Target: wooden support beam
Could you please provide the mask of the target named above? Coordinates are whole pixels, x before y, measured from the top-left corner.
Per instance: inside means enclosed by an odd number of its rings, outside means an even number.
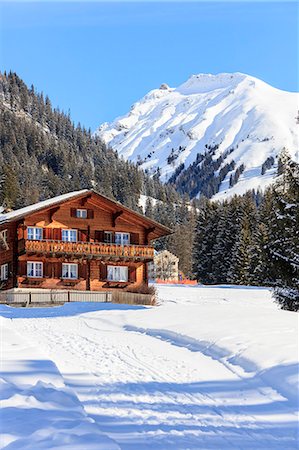
[[[145,229],[145,243],[148,244],[149,244],[149,234],[154,232],[155,231],[155,227],[153,227]]]
[[[91,290],[91,276],[90,261],[87,261],[86,274],[86,290],[89,291]]]
[[[81,206],[85,206],[88,200],[91,198],[92,194],[90,194],[85,197],[81,199]]]
[[[51,223],[53,220],[53,216],[60,208],[60,206],[56,206],[58,207],[51,208],[49,211],[49,222]]]
[[[115,227],[116,225],[116,221],[123,213],[123,211],[117,211],[113,213],[112,214],[112,226]]]

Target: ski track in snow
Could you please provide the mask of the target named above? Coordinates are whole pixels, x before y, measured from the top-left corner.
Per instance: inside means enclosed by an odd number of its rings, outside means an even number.
[[[283,395],[260,377],[255,366],[240,355],[235,355],[211,342],[206,342],[167,329],[138,327],[138,318],[151,312],[146,308],[136,311],[133,307],[124,312],[115,305],[115,310],[92,312],[71,317],[37,318],[13,320],[14,329],[36,346],[56,364],[64,380],[65,385],[77,395],[87,415],[95,421],[101,431],[115,441],[123,450],[174,449],[297,449],[294,410]],[[162,315],[166,306],[159,307]]]

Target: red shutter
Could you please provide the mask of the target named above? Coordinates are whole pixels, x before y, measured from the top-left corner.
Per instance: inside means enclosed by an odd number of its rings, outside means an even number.
[[[51,228],[43,228],[43,239],[50,240],[52,239],[53,231],[53,229]]]
[[[48,262],[45,262],[43,265],[44,277],[51,278],[52,276],[52,264]]]
[[[104,264],[100,264],[100,268],[99,279],[102,281],[106,281],[107,277],[107,266]]]
[[[21,276],[26,276],[27,274],[27,261],[19,261],[18,264],[18,275]]]
[[[95,233],[95,241],[98,242],[104,242],[104,231],[102,231],[96,230]]]
[[[130,236],[130,243],[133,244],[138,245],[139,243],[139,234],[137,233],[131,233]]]
[[[78,277],[81,278],[86,279],[87,275],[87,268],[86,264],[78,264]]]
[[[61,229],[59,228],[54,228],[53,231],[53,240],[60,241],[61,241],[62,237]]]
[[[85,230],[79,230],[78,237],[79,242],[86,242],[87,240],[87,231]]]
[[[52,266],[53,270],[52,274],[53,278],[61,278],[62,276],[62,263],[58,262],[54,262]]]
[[[130,282],[135,282],[136,280],[136,268],[131,266],[128,269],[129,274],[129,278],[128,276]]]
[[[76,217],[76,208],[71,208],[71,217]]]
[[[91,209],[87,209],[87,218],[89,219],[93,219],[94,217],[94,211]]]

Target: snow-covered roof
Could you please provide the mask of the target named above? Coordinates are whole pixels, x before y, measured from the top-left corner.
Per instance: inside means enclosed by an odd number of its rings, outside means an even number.
[[[61,202],[80,196],[85,193],[90,192],[86,189],[84,189],[79,191],[75,191],[65,194],[54,197],[50,199],[45,200],[10,212],[2,214],[0,214],[0,224],[6,222],[12,221],[18,218],[37,211],[47,207],[52,206]]]
[[[158,233],[157,237],[172,233],[172,230],[156,221],[145,216],[129,208],[117,201],[97,192],[93,190],[83,189],[84,190],[76,191],[54,197],[20,209],[3,214],[0,214],[0,225],[4,223],[14,221],[22,218],[30,214],[35,213],[46,208],[54,206],[62,202],[66,201],[80,197],[85,194],[95,194],[121,209],[129,212],[144,222],[146,222],[151,225],[163,232],[164,233]],[[152,238],[155,239],[156,237]]]

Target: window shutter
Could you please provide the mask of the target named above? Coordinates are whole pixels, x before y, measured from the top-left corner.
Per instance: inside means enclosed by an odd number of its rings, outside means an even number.
[[[61,230],[60,228],[54,228],[53,231],[53,240],[61,241],[60,240],[62,239],[62,235]]]
[[[85,230],[79,230],[79,231],[78,235],[79,233],[78,240],[81,242],[86,242],[87,240],[87,231]]]
[[[46,277],[51,278],[52,276],[52,264],[48,262],[45,262],[44,265],[43,269],[44,271],[44,277]]]
[[[102,231],[96,230],[95,233],[95,241],[100,242],[104,242],[104,231]]]
[[[131,266],[130,266],[128,270],[129,270],[129,277],[128,277],[130,282],[135,282],[136,280],[136,268]]]
[[[94,211],[91,209],[87,209],[87,218],[89,219],[93,219],[94,217]]]
[[[140,244],[139,243],[139,234],[137,233],[131,233],[130,236],[130,243],[136,245]]]
[[[53,229],[51,228],[43,228],[43,239],[50,240],[52,239]]]
[[[62,274],[62,263],[58,262],[54,262],[52,266],[53,269],[51,277],[53,276],[53,278],[61,278]]]
[[[76,215],[76,208],[71,208],[71,217],[74,217],[75,219]]]
[[[85,264],[78,264],[78,277],[81,278],[86,279],[87,275],[87,265]]]
[[[107,266],[104,264],[100,264],[100,269],[99,278],[101,281],[105,281],[107,278]]]
[[[19,261],[18,264],[18,275],[21,276],[26,276],[27,274],[27,261]]]

